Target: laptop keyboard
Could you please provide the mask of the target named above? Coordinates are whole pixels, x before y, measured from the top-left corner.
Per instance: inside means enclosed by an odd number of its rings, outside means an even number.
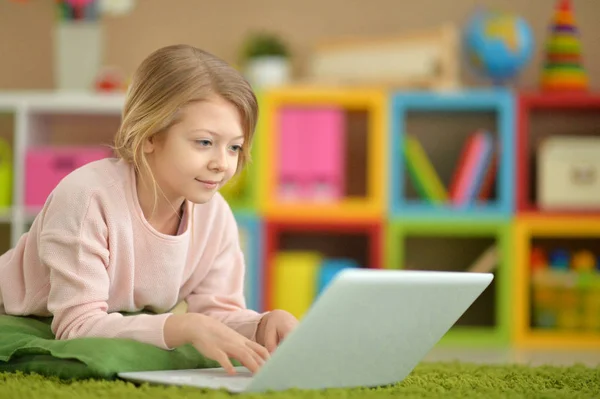
[[[176,384],[200,386],[217,389],[226,387],[231,389],[242,390],[251,382],[253,375],[249,372],[238,371],[235,375],[229,375],[222,371],[220,372],[210,373],[192,374],[177,376],[173,376],[169,377],[170,382]]]
[[[141,382],[147,382],[171,385],[182,385],[213,389],[220,389],[224,388],[234,391],[243,391],[250,383],[253,377],[252,373],[246,369],[241,367],[236,367],[236,375],[229,375],[222,369],[200,369],[178,370],[146,372],[122,373],[118,374],[122,377]]]

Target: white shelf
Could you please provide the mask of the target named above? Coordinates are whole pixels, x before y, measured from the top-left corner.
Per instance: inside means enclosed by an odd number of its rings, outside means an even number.
[[[52,113],[84,113],[95,114],[99,113],[104,114],[120,114],[124,103],[124,94],[97,94],[81,92],[0,92],[0,107],[7,110],[16,109],[27,107],[29,112]]]
[[[111,117],[120,117],[124,103],[125,94],[101,94],[81,92],[41,91],[30,91],[4,92],[0,91],[0,113],[14,113],[13,152],[13,180],[12,207],[8,209],[0,209],[0,223],[4,224],[11,223],[11,246],[14,246],[33,220],[37,212],[24,206],[24,183],[25,156],[28,146],[35,144],[41,135],[45,134],[44,118],[47,116],[58,115],[65,117],[72,115],[79,117],[89,115],[96,118],[100,115],[105,115]]]

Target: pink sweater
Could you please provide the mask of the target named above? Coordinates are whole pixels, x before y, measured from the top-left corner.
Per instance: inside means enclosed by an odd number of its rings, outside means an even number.
[[[246,308],[243,293],[245,267],[243,254],[239,246],[237,225],[229,206],[219,193],[206,204],[187,207],[179,236],[164,235],[153,229],[144,217],[137,198],[134,169],[122,160],[104,159],[87,165],[73,172],[58,185],[35,220],[29,232],[23,235],[16,246],[0,257],[0,314],[53,316],[52,329],[58,339],[82,337],[111,337],[128,338],[168,349],[164,339],[163,328],[172,308],[185,298],[189,312],[198,312],[216,317],[248,338],[254,340],[257,325],[262,315]],[[144,308],[160,314],[123,315],[117,312],[138,312]]]

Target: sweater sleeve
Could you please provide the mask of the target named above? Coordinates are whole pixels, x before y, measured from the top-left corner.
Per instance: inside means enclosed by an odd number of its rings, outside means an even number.
[[[246,307],[244,295],[245,265],[244,255],[240,247],[237,225],[232,213],[227,206],[226,226],[224,230],[224,236],[221,241],[220,250],[213,264],[205,277],[186,299],[188,307],[188,312],[200,313],[214,317],[241,334],[251,340],[256,341],[256,331],[261,318],[266,313],[259,313]]]
[[[53,315],[52,330],[57,339],[66,339],[84,337],[126,338],[168,349],[164,340],[163,328],[166,320],[171,314],[125,316],[119,313],[107,313],[110,284],[107,268],[109,256],[108,228],[100,202],[93,195],[87,196],[57,192],[49,199],[43,219],[42,228],[39,239],[39,255],[42,262],[49,268],[50,278],[50,289],[48,301],[48,309]],[[133,265],[119,265],[119,267],[133,267]]]

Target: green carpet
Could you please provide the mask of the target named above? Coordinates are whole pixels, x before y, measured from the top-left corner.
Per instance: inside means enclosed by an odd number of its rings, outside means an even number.
[[[560,367],[532,367],[512,365],[500,366],[488,366],[460,363],[426,363],[418,366],[406,380],[392,387],[372,389],[337,389],[320,392],[289,391],[264,395],[231,395],[223,391],[207,391],[194,388],[169,387],[144,385],[137,387],[130,383],[119,381],[87,380],[72,382],[61,381],[57,379],[17,373],[0,373],[0,397],[13,399],[26,398],[88,399],[93,398],[143,398],[148,399],[159,398],[163,399],[204,398],[208,399],[221,398],[271,397],[276,398],[379,398],[485,398],[600,398],[600,367],[590,368],[584,366]]]

